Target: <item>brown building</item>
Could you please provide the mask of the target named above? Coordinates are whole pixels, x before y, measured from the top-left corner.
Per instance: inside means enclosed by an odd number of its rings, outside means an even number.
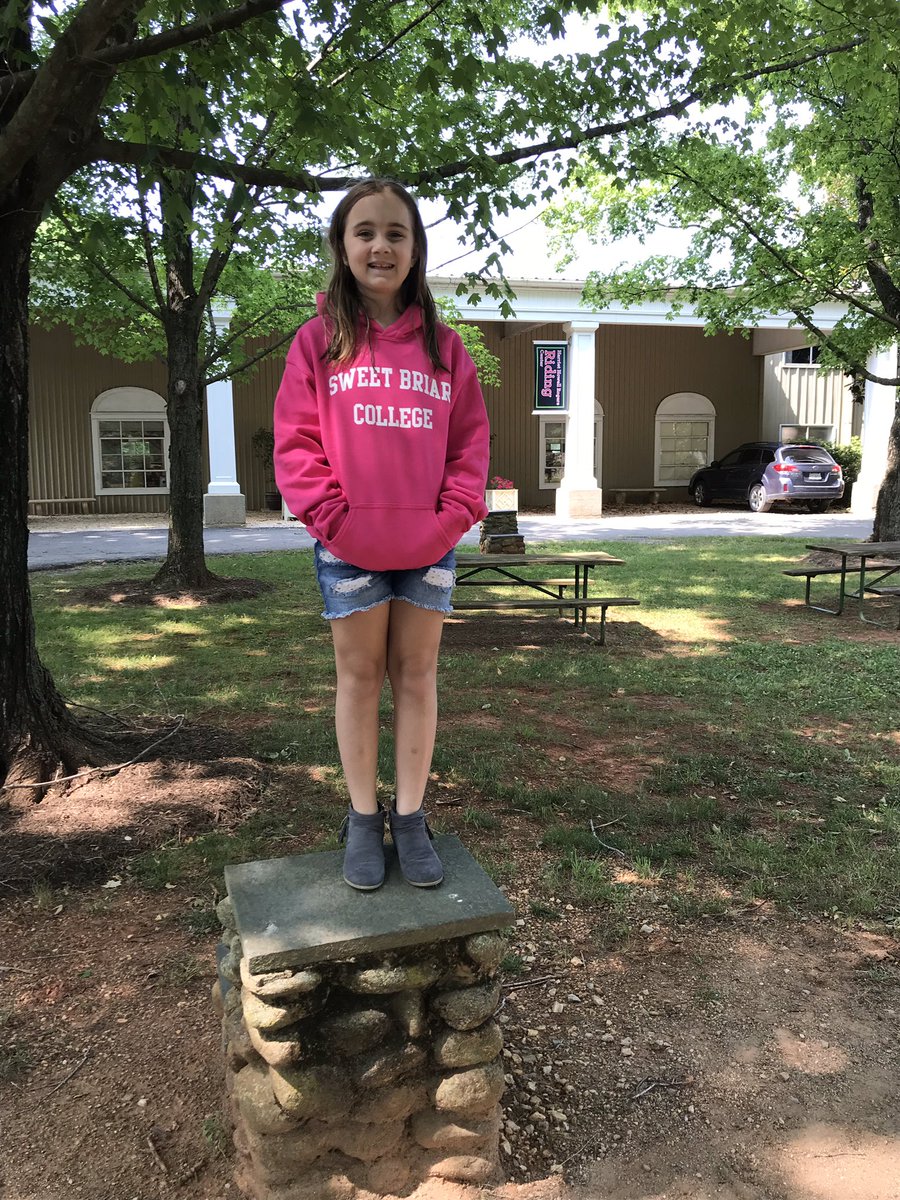
[[[805,342],[784,316],[773,316],[749,335],[706,335],[691,314],[674,317],[664,304],[592,313],[580,306],[581,285],[564,281],[516,282],[516,318],[503,320],[494,302],[459,307],[464,318],[478,325],[501,364],[501,385],[484,389],[493,432],[491,472],[510,478],[518,486],[520,508],[551,509],[564,516],[595,516],[601,511],[604,492],[652,491],[681,498],[692,471],[746,440],[778,436],[786,421],[801,421],[805,412],[817,413],[820,425],[848,425],[844,389],[828,382],[795,393],[771,383],[766,356]],[[32,513],[110,513],[166,511],[168,493],[164,367],[155,362],[127,364],[75,344],[69,329],[32,331],[30,484]],[[253,448],[254,431],[271,428],[273,399],[282,373],[284,350],[280,350],[250,375],[208,388],[204,470],[209,483],[205,499],[207,524],[241,524],[245,508],[262,509],[274,485],[268,465]],[[566,358],[564,386],[536,388],[536,343],[545,346],[543,365]],[[455,280],[434,278],[435,294],[453,296]]]

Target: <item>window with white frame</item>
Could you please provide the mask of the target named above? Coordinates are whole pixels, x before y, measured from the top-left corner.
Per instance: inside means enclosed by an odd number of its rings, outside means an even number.
[[[540,417],[540,489],[558,488],[564,473],[566,434],[566,420],[547,417]]]
[[[819,362],[821,351],[820,346],[813,346],[811,347],[803,347],[792,350],[786,351],[784,355],[784,365],[797,366],[817,366]]]
[[[165,494],[169,492],[169,431],[164,398],[146,388],[122,387],[106,391],[96,398],[91,407],[92,447],[96,494],[114,495],[137,494]]]
[[[783,442],[799,443],[804,442],[831,442],[834,438],[834,425],[790,424],[781,424],[779,428],[779,440]]]
[[[540,489],[558,488],[565,470],[566,421],[548,415],[540,417],[539,464]],[[599,486],[601,482],[602,458],[603,414],[601,405],[595,402],[594,435],[594,456],[593,465],[594,473]]]
[[[707,398],[697,393],[676,393],[665,398],[657,408],[655,428],[654,486],[682,486],[688,483],[694,471],[710,462],[714,452],[715,408]]]

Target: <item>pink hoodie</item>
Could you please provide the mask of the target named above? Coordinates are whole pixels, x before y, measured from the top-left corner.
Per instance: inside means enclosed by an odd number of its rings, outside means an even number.
[[[437,327],[440,355],[449,370],[434,369],[424,345],[421,308],[413,304],[388,328],[363,320],[359,352],[351,362],[339,365],[324,361],[327,339],[320,295],[318,315],[300,328],[291,346],[274,410],[276,481],[288,508],[328,550],[344,561],[368,570],[399,570],[429,566],[438,561],[487,510],[483,498],[489,458],[489,426],[475,367],[457,333],[442,324]]]

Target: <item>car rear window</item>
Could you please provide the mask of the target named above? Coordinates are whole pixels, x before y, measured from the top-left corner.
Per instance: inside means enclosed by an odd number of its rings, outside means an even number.
[[[828,452],[819,447],[791,446],[781,448],[781,456],[784,461],[796,463],[817,463],[830,464],[834,461]]]

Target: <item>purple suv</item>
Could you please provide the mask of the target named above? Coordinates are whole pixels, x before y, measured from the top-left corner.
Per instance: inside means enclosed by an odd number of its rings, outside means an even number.
[[[769,512],[775,503],[804,503],[811,511],[824,512],[832,501],[842,498],[844,490],[842,469],[825,449],[819,446],[773,442],[753,442],[743,444],[720,460],[715,460],[695,473],[689,482],[688,492],[698,506],[706,506],[716,499],[743,500],[753,512]]]

